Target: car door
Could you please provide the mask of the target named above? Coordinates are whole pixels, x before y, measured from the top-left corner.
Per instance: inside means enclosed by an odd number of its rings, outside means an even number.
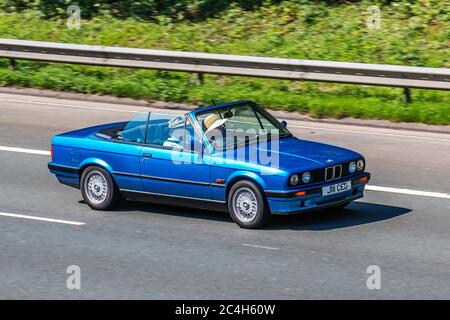
[[[121,190],[142,191],[143,187],[139,176],[140,172],[139,162],[141,151],[145,136],[145,130],[149,113],[145,112],[134,115],[130,121],[106,125],[101,130],[96,132],[95,148],[82,148],[81,155],[85,162],[97,164],[110,170],[118,186]],[[72,153],[72,157],[77,156]]]
[[[200,138],[197,136],[189,120],[184,116],[178,116],[178,120],[172,115],[162,115],[152,113],[148,122],[147,135],[147,141],[141,151],[140,158],[140,163],[141,177],[144,188],[147,192],[152,193],[199,199],[211,199],[210,174],[210,160],[209,155],[202,154],[202,146]]]

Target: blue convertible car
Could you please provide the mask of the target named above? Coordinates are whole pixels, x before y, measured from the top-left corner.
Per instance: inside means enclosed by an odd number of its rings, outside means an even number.
[[[52,140],[52,160],[47,166],[61,183],[79,188],[86,203],[94,210],[106,210],[112,208],[120,199],[143,200],[167,204],[228,211],[235,222],[243,228],[257,228],[267,222],[272,214],[291,214],[331,207],[342,208],[354,200],[363,197],[364,188],[371,175],[365,172],[365,160],[361,155],[350,150],[330,145],[303,140],[295,137],[288,131],[286,122],[279,122],[265,110],[252,101],[239,101],[196,109],[186,114],[161,114],[150,112],[136,114],[130,121],[99,125],[54,136]]]

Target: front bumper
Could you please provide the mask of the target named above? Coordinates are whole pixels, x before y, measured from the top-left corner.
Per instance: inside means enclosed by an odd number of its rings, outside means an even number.
[[[363,197],[365,185],[367,184],[370,179],[370,173],[363,173],[350,178],[345,178],[331,182],[325,183],[314,187],[295,190],[284,190],[276,191],[272,190],[266,191],[266,195],[270,209],[273,214],[291,214],[317,210],[340,205],[350,202]],[[348,191],[332,195],[326,196],[322,196],[322,187],[324,187],[349,180],[352,180],[352,186]],[[299,191],[306,191],[304,196],[296,196],[295,193]]]

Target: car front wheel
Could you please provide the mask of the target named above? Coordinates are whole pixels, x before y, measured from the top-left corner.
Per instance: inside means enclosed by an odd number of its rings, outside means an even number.
[[[269,209],[263,196],[259,188],[254,183],[244,180],[238,182],[231,187],[228,197],[228,209],[233,220],[242,228],[254,229],[264,226],[269,220],[271,215],[270,214]]]
[[[92,166],[84,170],[81,179],[81,192],[84,200],[93,210],[107,210],[113,207],[117,203],[120,198],[120,193],[109,172],[99,167]]]

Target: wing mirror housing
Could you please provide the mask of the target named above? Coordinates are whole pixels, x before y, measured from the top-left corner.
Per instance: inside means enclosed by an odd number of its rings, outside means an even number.
[[[287,121],[283,120],[279,123],[285,128],[287,128]]]

